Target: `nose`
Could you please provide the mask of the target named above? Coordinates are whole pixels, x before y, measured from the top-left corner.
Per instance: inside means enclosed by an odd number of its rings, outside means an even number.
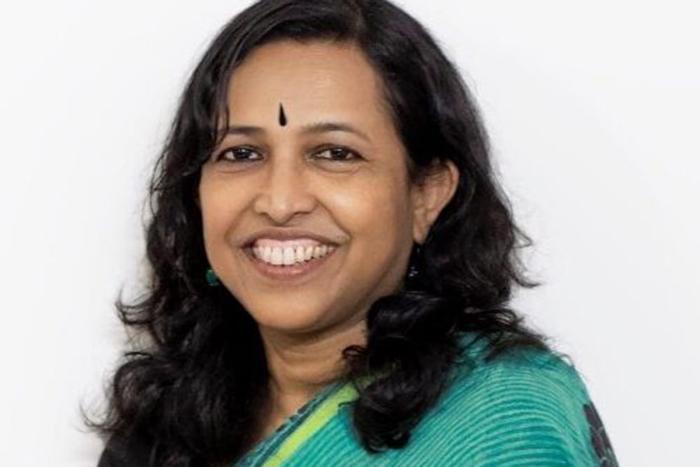
[[[316,204],[316,198],[310,190],[303,159],[291,153],[282,153],[270,154],[265,168],[265,172],[254,199],[253,208],[257,214],[265,215],[278,224],[283,224],[298,214],[311,212]]]

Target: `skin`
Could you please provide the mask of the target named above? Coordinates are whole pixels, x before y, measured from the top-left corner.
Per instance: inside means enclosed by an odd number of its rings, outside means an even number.
[[[256,134],[228,134],[202,168],[198,194],[202,215],[206,253],[210,264],[225,287],[241,302],[258,324],[265,348],[270,374],[269,403],[262,418],[259,438],[266,436],[342,372],[341,350],[348,345],[366,343],[365,313],[374,301],[397,290],[404,278],[413,242],[422,243],[438,214],[454,193],[459,175],[453,163],[438,166],[423,185],[409,185],[406,165],[407,155],[383,101],[380,79],[359,48],[350,43],[277,41],[255,49],[235,70],[228,87],[229,124],[261,127]],[[324,266],[324,274],[293,288],[260,277],[241,248],[244,238],[261,229],[290,227],[308,230],[329,237],[340,245]],[[346,131],[303,132],[302,126],[319,121],[346,122],[365,134],[365,138]],[[283,127],[279,120],[280,104],[288,120]],[[226,151],[243,144],[248,150]],[[350,149],[330,151],[327,146]]]

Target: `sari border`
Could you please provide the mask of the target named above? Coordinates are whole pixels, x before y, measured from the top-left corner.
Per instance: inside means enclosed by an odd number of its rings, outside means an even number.
[[[279,447],[290,433],[293,433],[316,408],[339,387],[339,383],[334,383],[319,392],[306,404],[284,422],[276,431],[250,451],[232,467],[244,466],[249,467],[261,467],[264,463]]]
[[[340,405],[355,399],[358,393],[351,383],[346,383],[340,387],[337,391],[324,400],[279,446],[276,452],[272,453],[268,459],[263,463],[263,467],[275,467],[280,466],[287,460],[292,457],[297,450],[317,432],[331,420],[336,414]]]

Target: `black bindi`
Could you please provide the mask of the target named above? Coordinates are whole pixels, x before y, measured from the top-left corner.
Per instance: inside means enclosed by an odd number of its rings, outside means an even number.
[[[280,102],[279,110],[279,114],[278,118],[280,126],[286,126],[287,122],[287,117],[286,117],[284,109],[281,103]]]

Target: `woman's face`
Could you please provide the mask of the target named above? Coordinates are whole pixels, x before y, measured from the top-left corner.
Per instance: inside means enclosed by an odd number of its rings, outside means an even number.
[[[220,125],[229,132],[202,168],[199,190],[206,252],[210,264],[226,288],[238,299],[262,328],[286,334],[314,334],[351,328],[364,319],[367,309],[378,298],[396,291],[405,273],[413,240],[422,241],[426,233],[425,216],[417,214],[422,193],[408,185],[405,150],[383,104],[379,79],[360,51],[352,46],[327,42],[299,43],[283,40],[256,48],[235,70],[228,88],[229,121]],[[309,272],[289,281],[272,278],[259,271],[245,244],[249,237],[267,229],[280,231],[299,229],[325,237],[337,248]],[[271,244],[264,233],[258,245]],[[337,126],[313,126],[322,123],[333,123]]]

